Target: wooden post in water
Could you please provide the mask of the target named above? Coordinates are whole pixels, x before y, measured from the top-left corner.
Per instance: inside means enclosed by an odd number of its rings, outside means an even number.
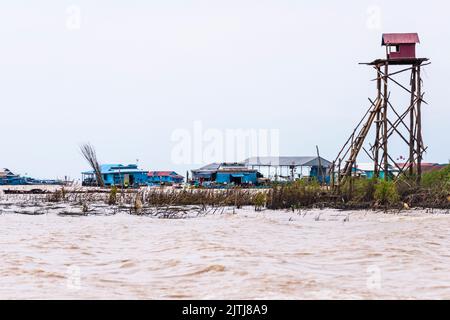
[[[421,68],[420,64],[417,68],[417,94],[418,98],[417,105],[417,120],[416,118],[417,124],[417,142],[416,140],[417,148],[416,152],[417,154],[417,176],[416,181],[417,185],[420,185],[421,183],[422,167],[421,169],[422,157],[422,150],[423,146],[422,139],[422,134],[421,129],[422,131],[421,120],[421,108],[422,96],[421,73]]]
[[[330,187],[332,188],[330,188],[333,193],[335,190],[335,161],[332,161],[332,164],[330,170],[331,168],[330,173]]]
[[[414,108],[416,97],[415,98],[416,92],[416,65],[414,65],[411,72],[411,89],[410,110],[409,133],[409,176],[412,177],[414,173],[415,155],[414,157],[415,149],[415,140],[416,138],[414,133],[415,131],[415,118],[414,116],[415,108]]]
[[[374,153],[374,176],[379,179],[379,147],[381,121],[380,113],[379,110],[376,114],[376,130],[375,134]],[[377,75],[377,99],[379,102],[382,98],[381,90],[381,86],[380,65],[376,65]]]
[[[338,160],[338,184],[337,189],[338,193],[340,193],[341,179],[341,164],[342,160],[340,157]]]
[[[388,169],[389,171],[388,162],[388,122],[387,118],[388,98],[388,75],[389,67],[388,69],[389,64],[387,60],[385,63],[384,70],[384,76],[383,107],[383,154],[384,176],[384,180],[387,181],[388,179]]]
[[[324,179],[322,167],[320,155],[318,146],[316,144],[316,149],[318,158],[318,162],[319,166],[318,175],[319,173],[321,178],[320,180],[320,184],[323,185],[324,181]]]

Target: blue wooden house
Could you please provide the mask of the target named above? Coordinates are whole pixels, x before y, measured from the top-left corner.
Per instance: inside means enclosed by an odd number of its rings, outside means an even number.
[[[0,185],[23,185],[28,184],[27,182],[27,178],[23,177],[19,175],[15,174],[8,169],[4,168],[5,169],[0,169]]]
[[[257,170],[249,168],[242,163],[213,163],[196,170],[192,170],[193,182],[201,185],[215,184],[224,185],[256,185],[260,176],[261,176]]]
[[[176,184],[183,183],[184,179],[185,178],[174,171],[150,171],[148,174],[148,184],[158,185],[167,184]]]
[[[136,187],[147,184],[147,176],[148,172],[143,170],[139,169],[137,165],[133,164],[126,165],[118,164],[105,164],[100,166],[100,169],[105,185],[106,186]],[[88,171],[82,172],[82,186],[96,186],[98,185],[94,171]]]

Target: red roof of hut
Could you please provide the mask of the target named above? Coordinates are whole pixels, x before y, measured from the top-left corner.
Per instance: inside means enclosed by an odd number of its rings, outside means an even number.
[[[389,45],[408,44],[413,44],[420,43],[419,37],[417,33],[386,33],[382,35],[382,45]]]

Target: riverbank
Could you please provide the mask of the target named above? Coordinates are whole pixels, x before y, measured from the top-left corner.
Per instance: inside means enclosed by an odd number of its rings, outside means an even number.
[[[221,189],[206,189],[185,187],[181,189],[170,187],[148,187],[137,189],[98,188],[75,186],[69,187],[47,186],[0,186],[0,211],[31,214],[42,214],[46,212],[65,209],[58,214],[77,214],[81,215],[96,214],[108,214],[112,212],[125,212],[138,215],[159,215],[163,212],[162,216],[179,217],[179,213],[206,214],[210,211],[224,210],[227,206],[238,209],[244,206],[253,206],[256,211],[267,209],[277,210],[286,209],[293,211],[318,208],[322,209],[326,208],[344,210],[364,210],[407,211],[414,208],[419,209],[450,209],[450,196],[444,191],[440,191],[424,188],[414,188],[403,190],[401,194],[392,191],[392,185],[385,186],[381,183],[381,196],[377,194],[373,184],[370,180],[363,180],[351,194],[345,190],[338,191],[323,187],[315,183],[306,184],[302,182],[285,185],[276,185],[266,189],[243,189],[239,188]]]

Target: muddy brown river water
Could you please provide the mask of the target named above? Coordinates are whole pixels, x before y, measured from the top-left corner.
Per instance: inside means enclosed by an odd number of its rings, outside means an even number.
[[[73,298],[102,299],[307,299],[343,299],[450,298],[450,215],[413,210],[399,214],[389,214],[369,212],[341,212],[333,210],[314,210],[297,213],[278,211],[255,212],[250,208],[237,210],[234,215],[231,208],[221,214],[195,218],[174,220],[129,215],[124,213],[106,216],[64,217],[49,213],[37,216],[9,213],[0,214],[0,299],[24,298],[29,299]]]

